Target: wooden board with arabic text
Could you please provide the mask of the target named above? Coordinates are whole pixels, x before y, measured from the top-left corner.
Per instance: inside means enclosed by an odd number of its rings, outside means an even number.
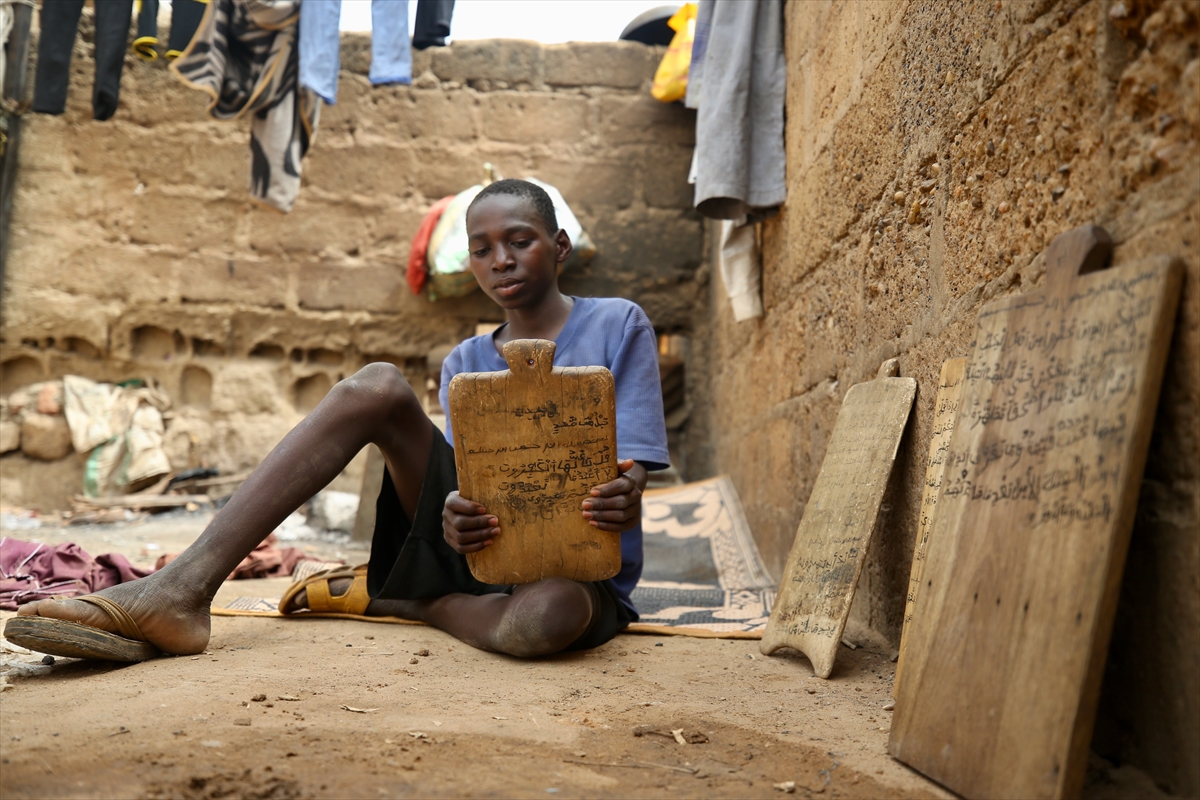
[[[920,591],[916,598],[889,742],[891,754],[964,797],[1070,798],[1080,794],[1119,589],[1182,279],[1180,262],[1165,257],[1106,270],[1113,244],[1103,229],[1085,226],[1057,236],[1047,250],[1045,288],[989,304],[980,311],[936,509],[933,516]]]
[[[760,647],[762,653],[769,654],[783,647],[792,647],[807,655],[817,676],[827,679],[831,673],[889,477],[916,393],[916,379],[895,377],[898,362],[892,358],[881,367],[877,379],[852,386],[844,399],[819,472],[794,541]]]
[[[581,504],[593,487],[617,478],[615,391],[613,377],[605,367],[553,367],[555,343],[543,340],[517,340],[504,344],[503,355],[510,368],[499,372],[458,374],[449,385],[449,403],[460,495],[480,503],[499,520],[500,534],[488,548],[466,556],[473,576],[488,584],[524,584],[556,576],[587,583],[615,576],[621,565],[620,534],[597,530],[583,517]]]
[[[952,433],[954,428],[963,375],[967,362],[967,358],[955,358],[943,362],[935,403],[933,422],[918,522],[918,530],[906,599],[906,604],[896,671],[897,676],[903,668],[907,635],[921,580],[926,555],[933,512],[938,500]]]

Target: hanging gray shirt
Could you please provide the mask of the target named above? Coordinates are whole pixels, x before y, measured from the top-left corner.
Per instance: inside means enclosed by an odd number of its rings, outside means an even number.
[[[784,111],[786,68],[784,57],[782,0],[700,0],[685,105],[698,109],[694,160],[696,209],[708,217],[734,220],[753,212],[782,204],[786,197],[784,138]]]

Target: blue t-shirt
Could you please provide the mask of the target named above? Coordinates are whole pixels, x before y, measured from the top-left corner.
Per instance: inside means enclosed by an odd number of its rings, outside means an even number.
[[[639,306],[629,301],[615,298],[574,298],[574,304],[568,320],[556,340],[555,366],[604,366],[613,374],[615,385],[618,459],[635,459],[649,470],[665,469],[669,462],[658,362],[656,337],[647,316]],[[467,339],[454,349],[443,363],[439,400],[447,416],[445,438],[453,447],[454,439],[449,419],[448,388],[452,377],[463,372],[488,372],[508,369],[508,365],[496,349],[492,333]],[[638,616],[629,596],[640,578],[643,566],[643,533],[640,525],[621,535],[622,568],[611,581],[616,592],[636,620]]]

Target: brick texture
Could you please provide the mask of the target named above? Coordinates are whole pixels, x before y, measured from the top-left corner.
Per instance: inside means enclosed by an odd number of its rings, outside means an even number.
[[[298,388],[335,382],[371,359],[392,360],[419,382],[427,353],[473,334],[477,322],[501,320],[502,313],[482,294],[434,303],[410,293],[403,276],[412,235],[432,202],[481,181],[485,161],[509,177],[537,176],[559,187],[601,249],[592,265],[562,277],[567,291],[629,297],[654,310],[659,328],[676,331],[690,324],[692,309],[674,285],[644,279],[651,273],[691,284],[700,261],[701,222],[676,208],[685,189],[693,112],[648,100],[647,90],[661,50],[628,43],[550,46],[521,41],[470,42],[414,53],[414,86],[369,86],[369,37],[345,34],[338,104],[324,108],[313,146],[303,163],[303,188],[291,214],[285,215],[248,203],[248,122],[216,123],[204,114],[205,97],[174,80],[163,61],[126,60],[120,110],[109,123],[91,121],[92,59],[83,49],[75,54],[67,112],[60,117],[26,116],[0,333],[5,396],[21,381],[79,374],[101,380],[153,377],[183,405],[185,381],[191,398],[176,438],[194,443],[173,453],[182,466],[212,465],[229,472],[253,466],[301,415]],[[13,487],[38,485],[39,504],[64,505],[77,489],[74,470],[61,470],[62,486],[19,480]],[[603,121],[608,104],[620,101],[624,123],[642,133],[630,138]],[[657,124],[672,132],[666,141],[643,133]],[[346,475],[338,488],[358,490],[353,475]]]
[[[708,367],[709,381],[690,422],[691,463],[733,476],[764,558],[777,576],[786,560],[845,393],[893,355],[920,386],[889,496],[858,589],[850,623],[896,645],[901,627],[939,371],[944,359],[968,354],[975,317],[983,302],[1037,287],[1044,277],[1042,252],[1056,234],[1087,222],[1103,225],[1114,235],[1116,264],[1165,253],[1185,261],[1186,278],[1126,571],[1093,749],[1118,764],[1135,764],[1172,795],[1200,794],[1200,607],[1196,588],[1200,567],[1200,134],[1200,6],[1189,0],[1138,3],[1079,0],[1024,2],[845,3],[817,0],[786,4],[788,199],[778,216],[763,224],[763,318],[735,324],[719,281],[696,324],[696,363]],[[603,97],[599,132],[623,142],[685,142],[685,127],[651,122],[670,109],[646,107],[644,96]],[[654,181],[647,203],[673,206],[682,187]],[[911,224],[908,213],[915,198],[923,203]]]

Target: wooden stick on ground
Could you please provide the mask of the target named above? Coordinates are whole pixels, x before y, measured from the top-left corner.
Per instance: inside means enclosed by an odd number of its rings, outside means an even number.
[[[76,507],[82,509],[113,508],[146,509],[155,508],[170,508],[184,506],[190,503],[203,504],[210,504],[212,499],[205,495],[161,494],[157,495],[127,495],[115,497],[91,498],[77,495],[73,499]]]

